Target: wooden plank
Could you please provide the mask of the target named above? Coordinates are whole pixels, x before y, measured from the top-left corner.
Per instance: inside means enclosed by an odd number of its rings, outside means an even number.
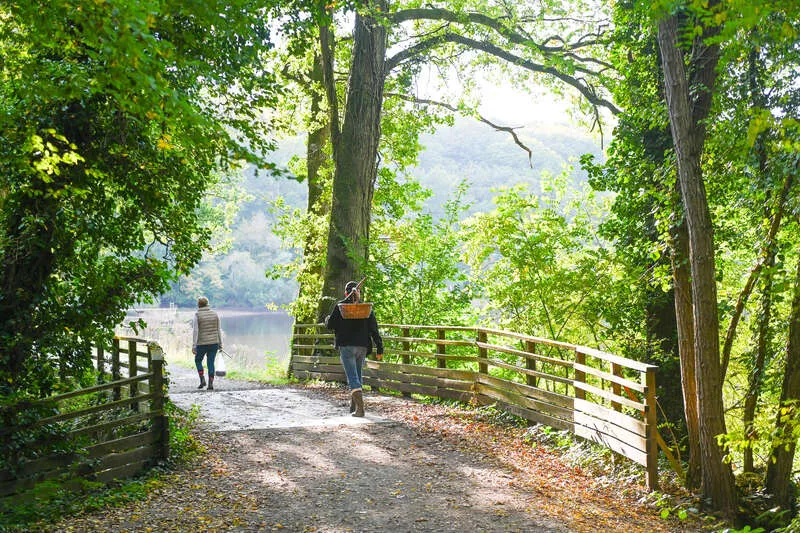
[[[334,339],[336,335],[332,334],[325,334],[321,333],[309,334],[300,334],[296,333],[291,337],[294,339]]]
[[[383,341],[404,342],[422,344],[434,344],[438,346],[445,346],[449,345],[454,346],[474,346],[475,342],[470,340],[442,339],[435,338],[413,337],[391,336],[384,336]]]
[[[614,375],[586,365],[575,363],[574,367],[576,371],[581,371],[587,374],[589,374],[620,386],[624,386],[642,393],[645,391],[645,387],[641,384],[627,379],[623,377]]]
[[[343,368],[341,364],[324,364],[294,363],[292,368],[296,371],[328,372],[336,372],[343,371]]]
[[[366,368],[363,375],[379,380],[387,380],[414,384],[422,386],[427,386],[452,389],[460,391],[470,391],[474,384],[470,381],[453,380],[434,376],[427,376],[377,370]]]
[[[526,341],[534,342],[538,344],[543,344],[549,346],[571,350],[574,350],[577,346],[575,345],[553,340],[518,333],[488,328],[477,328],[478,331],[482,331],[490,335],[506,337]]]
[[[329,381],[346,382],[346,376],[344,372],[338,373],[325,373],[305,371],[299,371],[294,374],[298,379],[305,380],[318,380]]]
[[[626,443],[640,451],[646,452],[646,438],[631,432],[610,422],[597,418],[591,416],[585,413],[576,411],[574,414],[574,423],[582,426],[588,430],[594,431],[609,436]]]
[[[102,423],[74,430],[70,432],[70,436],[76,436],[91,433],[95,431],[103,431],[115,427],[121,427],[157,417],[163,415],[163,411],[157,410],[139,414],[120,419]]]
[[[484,404],[490,404],[495,403],[499,409],[510,413],[535,423],[543,424],[558,430],[564,430],[572,432],[574,429],[573,424],[568,420],[564,420],[536,411],[515,405],[506,403],[484,395],[478,395],[479,401]]]
[[[488,343],[476,342],[476,345],[480,348],[505,353],[539,361],[568,368],[572,368],[573,362],[528,352],[512,348]]]
[[[110,402],[76,411],[66,413],[38,420],[30,427],[39,427],[51,423],[68,420],[95,413],[113,409],[122,406],[131,404],[132,399],[128,398]],[[155,396],[151,393],[137,396],[133,401],[140,402],[152,399]]]
[[[365,379],[365,383],[372,386],[376,386],[396,391],[420,394],[435,397],[437,396],[437,391],[436,387],[428,387],[399,382],[389,381],[366,377]]]
[[[455,331],[474,332],[476,328],[467,326],[447,326],[425,325],[416,325],[394,324],[379,324],[379,328],[392,329],[436,330],[440,329],[448,331]]]
[[[60,402],[64,400],[79,396],[86,395],[121,386],[129,385],[130,383],[145,380],[153,375],[149,373],[147,374],[140,374],[135,377],[122,379],[116,381],[110,382],[72,391],[55,396],[48,397],[31,402],[32,405],[36,405]]]
[[[114,340],[125,341],[133,341],[138,343],[142,343],[146,344],[146,343],[150,342],[150,339],[146,339],[137,337],[123,336],[118,336],[114,335]]]
[[[102,482],[107,483],[116,479],[124,479],[132,477],[147,469],[152,463],[150,459],[127,464],[117,468],[110,469],[100,472],[95,475],[95,480]]]
[[[157,450],[153,444],[122,452],[105,455],[78,467],[78,472],[97,472],[108,469],[115,468],[142,461],[151,460],[156,456]]]
[[[547,373],[526,369],[528,368],[506,363],[506,362],[491,358],[479,359],[478,361],[488,365],[515,371],[523,375],[538,377],[543,379],[566,384],[571,385],[573,380],[568,378]]]
[[[117,452],[148,445],[154,444],[158,441],[159,435],[152,431],[147,431],[94,445],[87,448],[89,458],[96,458],[111,453]]]
[[[576,425],[574,433],[578,436],[597,443],[610,449],[626,457],[643,466],[647,466],[647,454],[626,443],[607,435],[590,429],[580,425]]]
[[[432,376],[426,376],[384,371],[378,370],[378,371],[368,368],[364,370],[364,375],[377,380],[387,380],[415,384],[423,386],[430,386],[435,387],[439,386],[439,378]]]
[[[575,411],[585,413],[593,417],[610,422],[640,436],[646,436],[646,424],[642,421],[604,406],[600,405],[584,400],[576,400],[574,406]]]
[[[536,399],[568,409],[572,411],[574,399],[572,397],[525,384],[512,382],[488,375],[481,375],[477,377],[477,382],[489,385],[499,389],[508,389],[518,394]]]
[[[19,465],[16,471],[15,478],[19,480],[28,478],[41,479],[48,473],[54,471],[61,471],[82,457],[75,453],[55,453],[44,457],[37,458]]]
[[[456,369],[443,369],[418,365],[408,365],[374,361],[368,359],[367,364],[368,367],[378,369],[384,369],[388,371],[401,372],[408,374],[431,375],[452,379],[466,381],[473,381],[476,373],[470,370]]]
[[[293,363],[301,363],[324,364],[336,364],[341,362],[339,356],[317,356],[299,355],[295,355]]]
[[[465,403],[471,403],[475,396],[473,391],[463,391],[448,389],[441,388],[437,390],[437,396],[441,398],[453,400]]]
[[[470,355],[445,355],[437,354],[434,352],[424,352],[414,351],[398,350],[386,348],[383,355],[397,355],[414,357],[418,357],[426,359],[435,360],[443,359],[444,360],[463,361],[476,362],[478,357]]]
[[[573,384],[576,390],[581,390],[595,395],[615,403],[619,403],[628,407],[642,411],[644,410],[644,404],[639,402],[634,401],[624,397],[614,395],[612,391],[604,390],[585,383],[580,382],[576,380]]]
[[[293,342],[292,347],[294,349],[306,349],[323,350],[330,351],[335,350],[334,344],[294,344]]]
[[[568,409],[531,398],[502,389],[493,387],[491,385],[480,382],[476,384],[476,391],[480,394],[502,401],[511,405],[515,405],[552,416],[566,420],[572,420],[572,411]]]
[[[612,363],[616,363],[624,367],[642,372],[646,372],[650,369],[656,369],[656,366],[643,363],[630,359],[625,358],[612,354],[595,349],[582,346],[579,346],[575,349],[586,355],[607,361]]]

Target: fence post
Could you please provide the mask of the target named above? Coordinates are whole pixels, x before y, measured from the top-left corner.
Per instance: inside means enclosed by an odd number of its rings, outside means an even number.
[[[535,371],[536,369],[536,360],[530,357],[526,357],[526,368]],[[533,354],[536,352],[536,343],[532,341],[526,341],[526,352]],[[538,379],[534,376],[530,375],[526,375],[526,383],[530,386],[538,386]]]
[[[120,370],[120,340],[116,336],[113,340],[112,351],[112,381],[118,381],[121,379]],[[113,388],[113,398],[115,401],[121,399],[121,391],[119,386]]]
[[[138,375],[138,370],[136,340],[128,340],[128,361],[129,365],[128,372],[129,377],[132,378]],[[130,396],[134,401],[130,404],[133,411],[138,411],[139,409],[138,401],[134,399],[138,394],[138,382],[133,382],[129,384]]]
[[[647,474],[647,487],[650,492],[658,489],[658,449],[656,437],[657,435],[656,387],[655,374],[656,367],[649,367],[642,377],[645,385],[645,412],[646,434]]]
[[[167,460],[169,456],[169,426],[167,416],[163,411],[164,407],[163,354],[163,350],[159,345],[154,343],[153,345],[148,344],[148,358],[150,361],[150,370],[152,373],[149,384],[150,389],[153,396],[151,408],[155,416],[152,420],[152,430],[158,437],[158,451],[157,458]]]
[[[585,372],[575,369],[574,372],[574,382],[586,384],[586,377]],[[575,353],[575,363],[585,366],[586,364],[586,355],[578,350],[576,348]],[[575,397],[577,399],[585,400],[585,390],[584,390],[573,385],[574,389]]]
[[[411,356],[407,353],[402,353],[402,361],[404,365],[411,365]],[[402,341],[402,348],[404,352],[410,352],[411,348],[411,343],[407,340]],[[411,334],[411,330],[408,328],[402,328],[402,337],[406,338],[410,338]],[[411,397],[411,393],[406,391],[402,392],[402,397]]]
[[[445,358],[437,357],[437,368],[447,368],[447,362]],[[446,346],[443,344],[437,344],[437,356],[439,356],[446,354]],[[437,339],[441,340],[445,340],[445,330],[441,329],[437,329]]]
[[[621,377],[622,375],[622,366],[617,363],[612,363],[612,373],[614,376]],[[615,396],[621,396],[622,390],[620,384],[612,382],[612,390]],[[621,411],[621,404],[617,402],[612,402],[612,408],[617,411]]]
[[[477,335],[477,341],[480,343],[486,344],[488,340],[488,337],[485,331],[481,330],[478,330]],[[488,364],[479,360],[478,366],[479,368],[479,373],[484,374],[488,374]],[[478,355],[479,359],[487,359],[488,356],[488,352],[486,348],[478,347]]]

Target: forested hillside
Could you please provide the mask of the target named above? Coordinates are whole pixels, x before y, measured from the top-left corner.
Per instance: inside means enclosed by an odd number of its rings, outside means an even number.
[[[600,152],[599,141],[580,127],[568,127],[563,124],[530,124],[517,130],[520,139],[532,152],[531,162],[525,150],[515,144],[511,136],[472,119],[461,118],[451,127],[442,126],[435,133],[422,135],[420,142],[424,148],[419,157],[419,164],[407,172],[409,176],[431,191],[432,195],[425,203],[425,209],[437,219],[444,214],[443,206],[464,180],[469,186],[462,200],[470,206],[462,216],[493,209],[494,188],[526,182],[537,192],[542,172],[556,175],[571,167],[569,173],[575,184],[585,183],[587,178],[577,161],[582,154]],[[280,213],[272,204],[280,198],[290,207],[304,208],[307,200],[307,186],[288,173],[274,174],[249,167],[237,184],[241,189],[240,200],[229,208],[236,213],[227,233],[221,232],[215,236],[220,243],[213,252],[208,252],[190,274],[181,278],[161,298],[161,305],[193,306],[198,295],[205,294],[219,307],[256,308],[288,304],[296,297],[297,287],[295,280],[288,278],[270,279],[264,273],[274,265],[290,262],[298,252],[286,248],[272,230]],[[305,149],[301,136],[283,140],[268,158],[283,170],[293,156],[302,156]]]

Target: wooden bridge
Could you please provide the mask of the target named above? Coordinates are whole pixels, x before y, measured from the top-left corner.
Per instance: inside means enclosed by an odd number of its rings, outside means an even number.
[[[363,382],[372,386],[408,394],[414,393],[439,398],[496,405],[501,409],[530,421],[569,431],[578,436],[600,444],[644,466],[647,472],[646,483],[649,490],[657,489],[657,460],[660,437],[656,425],[655,366],[639,362],[591,348],[510,332],[478,327],[437,326],[382,324],[385,352],[383,361],[368,360]],[[298,378],[346,382],[345,374],[333,346],[333,334],[321,324],[299,324],[294,327],[290,371]]]

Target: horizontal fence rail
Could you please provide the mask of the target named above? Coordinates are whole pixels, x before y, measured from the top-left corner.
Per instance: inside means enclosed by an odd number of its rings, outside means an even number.
[[[144,339],[129,337],[115,337],[109,346],[95,348],[92,357],[97,362],[98,378],[97,385],[26,403],[15,407],[18,411],[38,409],[48,414],[21,424],[0,428],[0,441],[25,443],[4,451],[3,466],[0,470],[0,497],[12,496],[31,488],[43,481],[58,479],[65,481],[65,487],[79,489],[83,480],[104,482],[130,477],[169,455],[169,432],[164,407],[163,353],[158,345]]]
[[[651,491],[657,488],[658,433],[656,423],[655,371],[657,367],[591,348],[500,330],[476,327],[383,324],[384,361],[367,360],[363,381],[369,385],[400,392],[484,404],[496,403],[499,408],[530,421],[567,431],[604,446],[644,466],[647,473],[646,485]],[[334,335],[321,324],[298,324],[294,326],[290,370],[298,378],[346,382],[346,377],[333,345]]]

